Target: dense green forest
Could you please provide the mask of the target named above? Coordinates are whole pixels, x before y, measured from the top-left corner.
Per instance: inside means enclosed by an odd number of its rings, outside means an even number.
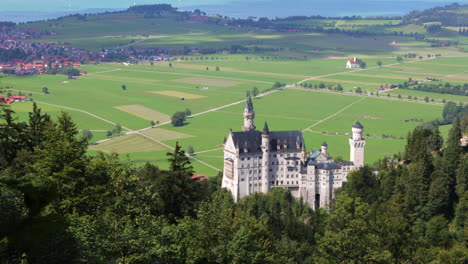
[[[117,155],[100,153],[92,157],[86,154],[87,140],[79,136],[78,130],[68,114],[64,113],[54,120],[35,106],[27,122],[19,122],[8,107],[2,105],[0,115],[0,263],[268,263],[465,263],[468,258],[467,242],[468,208],[468,159],[467,148],[460,145],[460,137],[468,127],[468,115],[458,115],[448,138],[444,143],[437,127],[419,127],[409,134],[405,152],[394,157],[382,159],[377,166],[380,173],[376,174],[367,166],[350,174],[347,183],[339,193],[335,202],[327,209],[314,211],[300,201],[296,201],[287,190],[276,189],[266,194],[250,195],[235,204],[227,191],[220,188],[220,176],[203,182],[190,180],[193,170],[180,145],[168,154],[170,170],[161,170],[150,164],[136,169],[129,160],[121,159]]]

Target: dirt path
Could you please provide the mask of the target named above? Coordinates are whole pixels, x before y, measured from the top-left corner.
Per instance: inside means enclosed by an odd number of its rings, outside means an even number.
[[[364,97],[350,104],[342,109],[327,117],[315,123],[303,130],[304,131],[309,131],[313,132],[309,129],[333,117],[337,115],[346,110],[355,104],[360,102],[366,99],[368,97]]]
[[[209,78],[221,79],[234,80],[248,82],[252,82],[268,84],[273,84],[273,82],[260,81],[256,80],[245,79],[228,77],[224,77],[207,75],[196,74],[184,73],[169,72],[153,70],[135,70],[129,69],[113,68],[109,68],[96,66],[92,66],[88,65],[87,67],[99,68],[106,69],[113,69],[134,72],[138,72],[157,73],[168,74],[186,76],[191,76]]]

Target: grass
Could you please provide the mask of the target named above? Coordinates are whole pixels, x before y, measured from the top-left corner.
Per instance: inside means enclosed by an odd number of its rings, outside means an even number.
[[[165,147],[157,143],[137,134],[132,134],[124,136],[119,136],[113,139],[99,144],[89,146],[89,150],[101,151],[110,153],[114,153],[113,152],[122,154],[140,152],[144,152],[162,150],[166,149]]]
[[[116,106],[115,108],[126,112],[136,116],[150,121],[154,121],[165,122],[170,120],[170,116],[167,115],[153,110],[143,106],[139,105],[126,105],[122,106]]]
[[[399,82],[409,77],[422,76],[429,72],[444,75],[459,73],[462,66],[468,63],[462,58],[439,58],[434,60],[400,64],[390,67],[385,66],[396,62],[394,58],[379,58],[363,57],[369,67],[376,67],[378,59],[383,62],[384,67],[355,72],[343,68],[348,57],[337,59],[314,59],[297,61],[285,60],[261,60],[260,56],[251,60],[239,55],[223,55],[226,59],[190,60],[174,62],[172,68],[166,63],[144,64],[126,66],[114,63],[83,66],[79,69],[90,73],[68,83],[61,83],[67,77],[46,75],[25,77],[8,76],[2,79],[2,85],[14,89],[33,92],[33,98],[37,101],[80,109],[134,130],[150,127],[148,120],[163,120],[177,111],[183,111],[188,108],[195,114],[245,99],[246,91],[255,86],[261,91],[270,88],[275,81],[291,84],[310,76],[334,75],[322,77],[344,85],[346,91],[357,85],[368,91],[375,91],[377,84]],[[287,89],[254,100],[256,115],[255,122],[259,130],[267,120],[271,130],[296,130],[310,128],[304,134],[308,149],[318,148],[323,141],[329,142],[331,154],[348,159],[349,149],[346,133],[350,133],[352,124],[358,119],[365,127],[365,132],[368,142],[366,148],[366,162],[373,163],[378,159],[402,151],[407,133],[420,124],[420,120],[429,121],[441,116],[442,105],[389,100],[384,96],[364,98],[356,95],[325,92],[306,89]],[[196,158],[222,169],[222,144],[230,129],[239,131],[242,125],[244,104],[237,104],[188,119],[183,127],[164,126],[146,130],[141,133],[172,146],[178,141],[185,150],[192,145],[197,153]],[[163,168],[167,168],[166,148],[137,134],[129,134],[90,147],[90,155],[96,151],[117,152],[129,155],[137,166],[150,161]],[[77,122],[78,128],[95,130],[93,141],[106,139],[105,131],[112,130],[114,126],[78,111],[71,111],[72,116]],[[12,105],[19,113],[21,119],[25,119],[30,103]],[[214,175],[217,171],[193,161],[197,172]],[[56,116],[62,109],[42,104],[44,110]],[[51,93],[47,95],[41,93],[43,87],[48,87]],[[391,93],[405,92],[409,94],[416,91],[398,90]],[[199,85],[206,85],[209,89],[202,90]],[[423,94],[414,93],[418,98],[423,99]],[[221,71],[213,70],[218,65]],[[320,83],[320,79],[309,82]],[[393,138],[382,138],[384,134]],[[122,84],[128,88],[122,91]],[[441,99],[435,93],[433,98]],[[123,105],[126,111],[119,110]]]

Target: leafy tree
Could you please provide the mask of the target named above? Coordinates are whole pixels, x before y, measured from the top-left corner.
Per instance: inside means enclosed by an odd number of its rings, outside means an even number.
[[[369,209],[366,203],[362,203],[361,198],[353,198],[344,192],[338,196],[335,204],[331,209],[330,215],[327,221],[324,234],[320,239],[318,243],[319,249],[319,262],[328,263],[326,262],[339,263],[365,263],[371,260],[375,260],[380,258],[377,248],[378,237],[371,232],[371,226],[368,219],[369,215]]]
[[[193,146],[189,145],[187,151],[187,152],[190,156],[194,156],[193,155],[195,152]]]
[[[397,62],[401,63],[403,60],[402,56],[397,56],[396,61],[397,59]]]
[[[82,131],[83,138],[84,138],[88,141],[92,139],[93,137],[93,135],[91,131],[87,129],[86,129]]]
[[[377,63],[377,64],[380,68],[382,65],[382,61],[378,60]]]
[[[44,94],[49,94],[49,91],[47,87],[43,87],[42,90]]]
[[[116,124],[115,129],[117,134],[121,134],[122,130],[122,126],[120,124]]]
[[[125,84],[122,84],[121,87],[123,91],[124,89],[124,92],[127,88]]]
[[[366,67],[366,62],[362,60],[359,60],[359,67],[363,69],[367,68]]]
[[[106,136],[108,137],[112,136],[113,132],[112,134],[112,131],[108,131],[110,130],[106,131]]]
[[[171,121],[172,125],[176,127],[179,126],[183,126],[187,116],[186,116],[185,112],[175,112],[171,118]]]
[[[216,71],[220,71],[220,67],[218,66],[216,66]]]
[[[185,112],[184,112],[186,116],[187,117],[188,117],[192,114],[190,109],[188,108],[186,108]]]
[[[151,127],[154,127],[156,124],[152,119],[150,122]]]
[[[259,94],[259,91],[257,87],[253,87],[251,94],[255,97],[254,98]]]

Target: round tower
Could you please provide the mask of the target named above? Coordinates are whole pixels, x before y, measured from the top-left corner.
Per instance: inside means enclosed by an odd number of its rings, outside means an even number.
[[[261,146],[263,154],[261,163],[262,177],[262,192],[266,194],[269,190],[269,184],[270,182],[269,175],[269,129],[267,123],[265,122],[264,128],[261,136],[262,138],[262,142]]]
[[[256,127],[255,128],[254,121],[255,113],[253,108],[253,104],[250,95],[249,95],[246,101],[246,104],[245,109],[243,115],[244,119],[244,123],[243,128],[242,126],[243,131],[255,131]]]
[[[363,133],[363,128],[364,128],[360,122],[356,122],[352,127],[352,138],[349,139],[350,149],[350,161],[352,161],[357,168],[365,166],[364,165],[364,149],[366,142],[362,137]]]
[[[326,142],[323,142],[321,148],[321,153],[326,156],[328,156],[328,146]]]

